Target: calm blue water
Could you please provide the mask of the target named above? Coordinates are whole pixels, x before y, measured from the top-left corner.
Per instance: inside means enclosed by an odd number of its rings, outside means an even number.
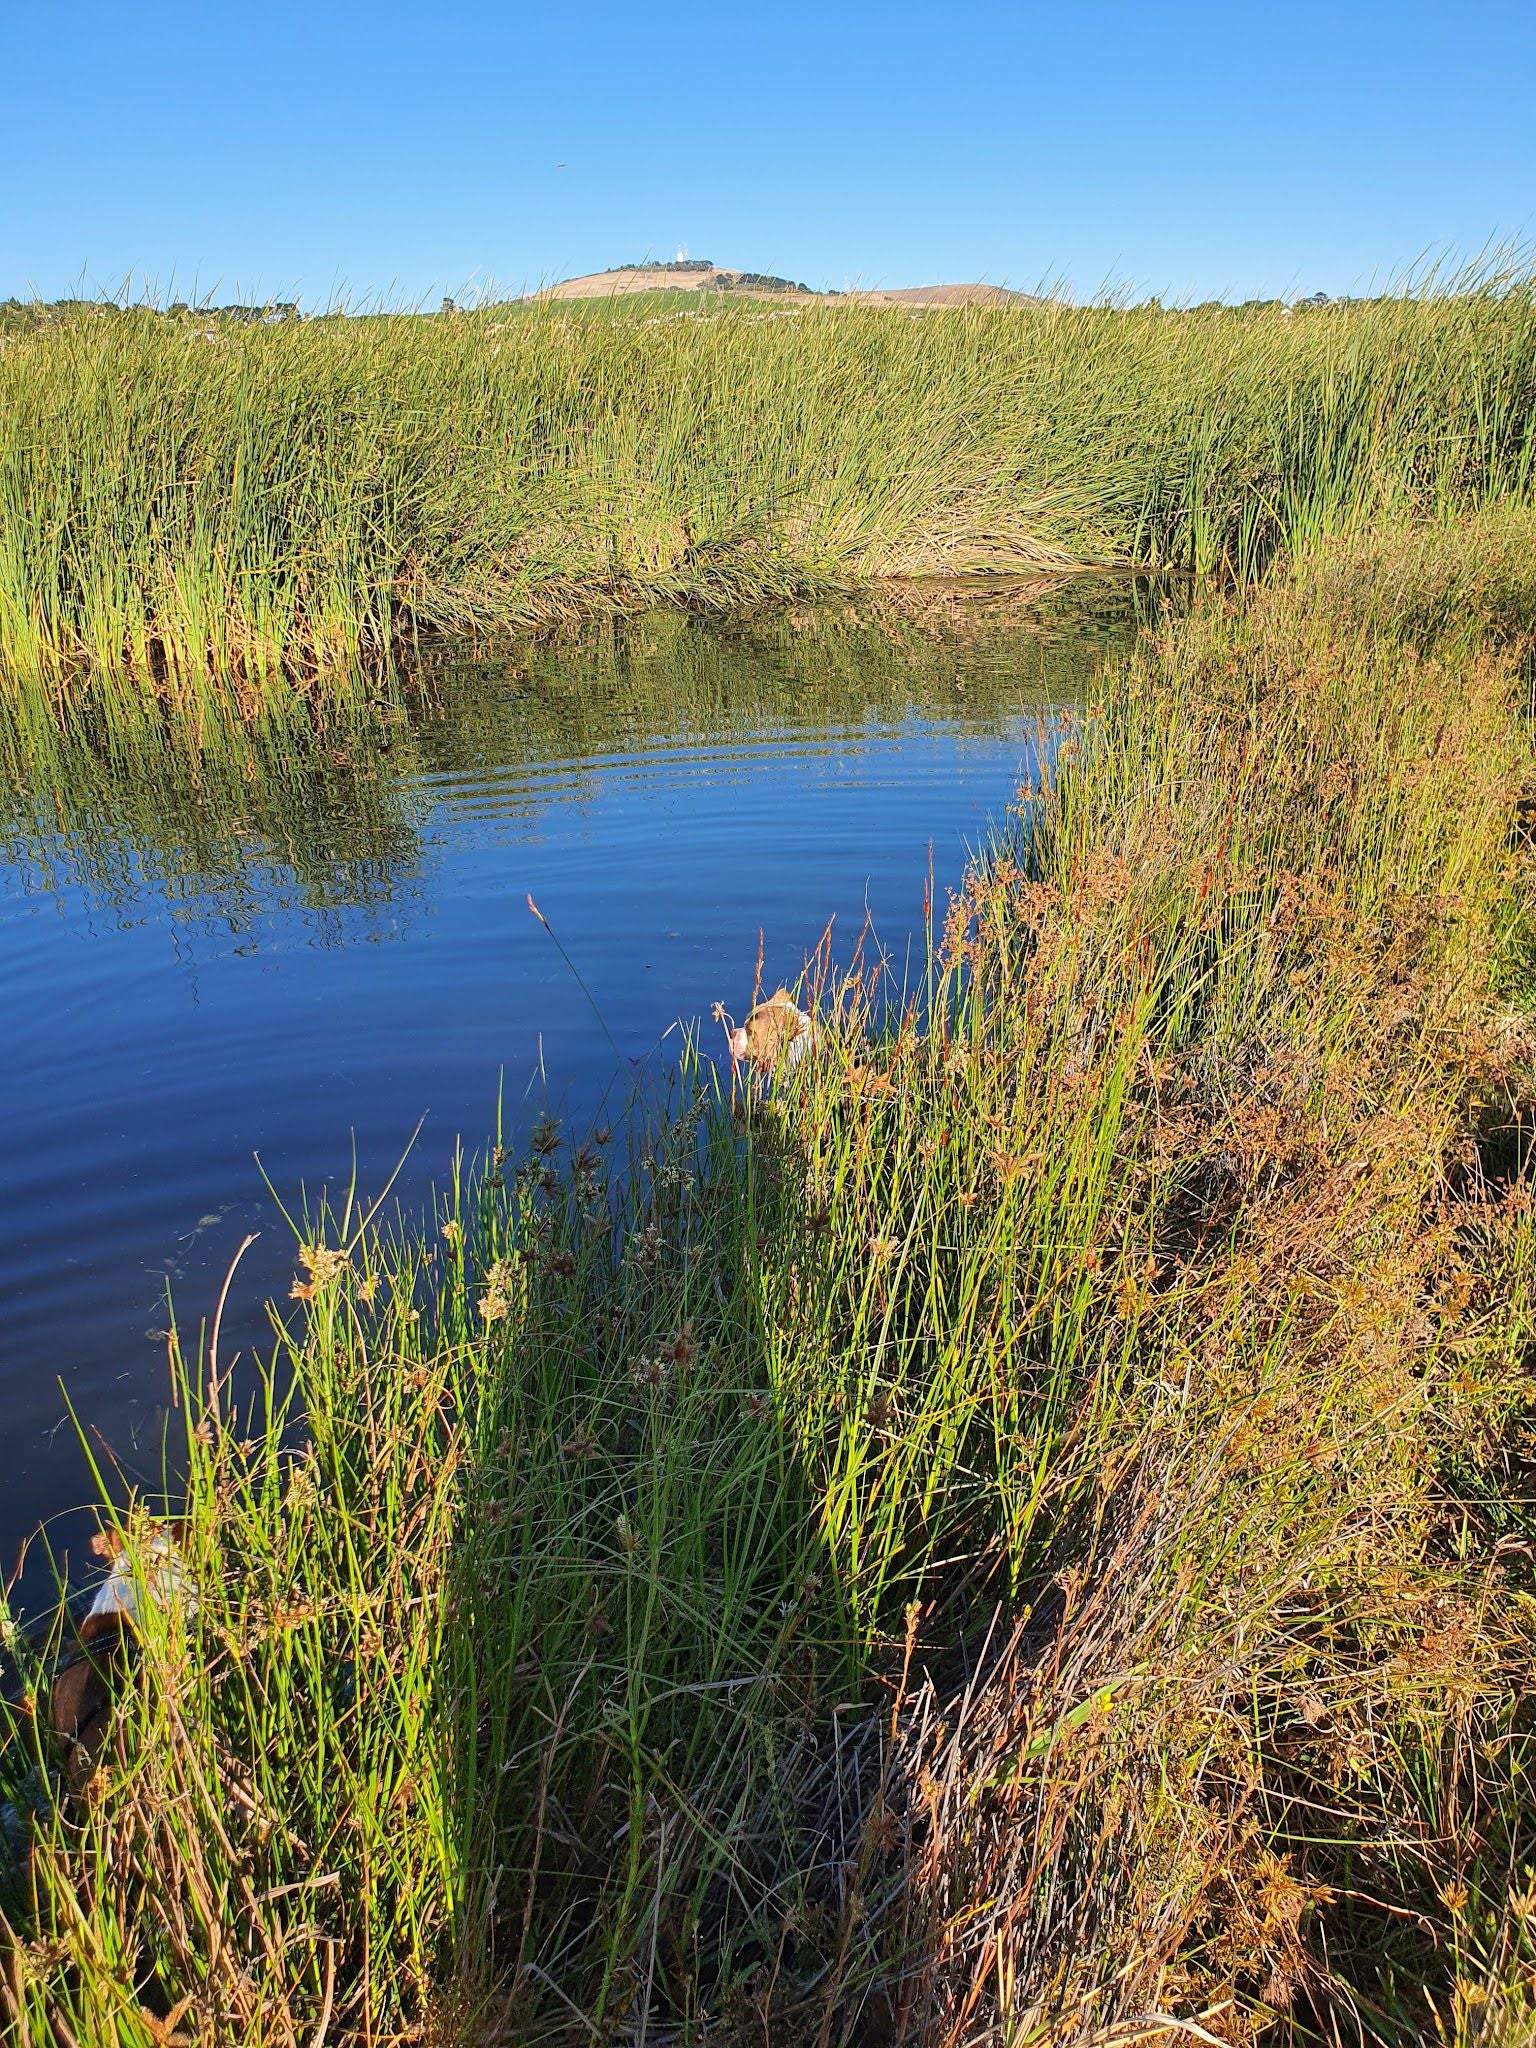
[[[151,768],[75,745],[15,769],[0,814],[0,1438],[5,1448],[0,1558],[8,1567],[23,1536],[91,1491],[66,1401],[128,1477],[158,1475],[168,1288],[184,1333],[210,1314],[226,1265],[247,1231],[263,1233],[241,1269],[225,1325],[237,1342],[261,1332],[264,1295],[287,1293],[293,1244],[261,1175],[288,1201],[346,1182],[354,1152],[363,1191],[381,1187],[422,1117],[426,1120],[397,1192],[409,1210],[444,1173],[458,1136],[478,1148],[492,1130],[499,1088],[513,1133],[550,1105],[582,1124],[623,1104],[627,1063],[655,1072],[718,997],[739,1014],[749,1005],[761,945],[766,984],[793,979],[828,924],[845,959],[867,922],[898,968],[921,929],[930,860],[942,895],[1009,804],[1039,719],[1078,700],[1088,674],[1128,626],[1126,595],[1072,600],[1045,621],[1020,607],[938,605],[894,630],[826,617],[730,633],[665,619],[495,670],[448,672],[409,716],[383,714],[371,733],[241,763],[169,749]],[[606,1030],[525,900],[532,894],[591,991]]]

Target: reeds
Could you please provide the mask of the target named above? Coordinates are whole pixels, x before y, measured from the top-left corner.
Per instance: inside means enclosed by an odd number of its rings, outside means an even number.
[[[14,1812],[0,2004],[19,2042],[575,2041],[763,2042],[1520,2041],[1532,2022],[1536,1958],[1531,1758],[1533,1299],[1530,844],[1519,839],[1530,521],[1501,517],[1452,532],[1316,548],[1243,604],[1209,601],[1124,663],[997,855],[969,876],[941,923],[922,1000],[886,1019],[867,981],[817,987],[822,1043],[767,1100],[731,1104],[696,1063],[624,1158],[553,1128],[457,1177],[425,1232],[386,1233],[354,1207],[305,1220],[271,1370],[237,1409],[206,1355],[183,1368],[186,1598],[154,1609],[106,1760],[74,1795],[23,1712],[11,1712],[2,1768]]]
[[[0,674],[12,692],[222,697],[245,710],[322,677],[330,689],[388,665],[412,635],[493,633],[597,610],[672,603],[717,611],[911,572],[1090,561],[1250,573],[1284,547],[1384,517],[1451,513],[1529,493],[1536,392],[1536,309],[1526,274],[1477,276],[1349,306],[1195,310],[1046,307],[928,311],[821,307],[784,318],[733,306],[685,316],[641,305],[496,307],[460,317],[335,317],[266,326],[105,309],[39,325],[0,344]]]

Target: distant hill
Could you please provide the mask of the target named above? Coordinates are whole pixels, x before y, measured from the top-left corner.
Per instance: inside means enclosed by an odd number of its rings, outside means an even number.
[[[536,300],[571,300],[624,296],[667,289],[750,297],[789,298],[806,303],[838,302],[914,307],[970,305],[1038,304],[1042,302],[1029,295],[982,283],[952,283],[891,290],[862,290],[845,293],[818,293],[801,283],[773,275],[718,267],[705,259],[624,266],[563,281],[531,295]]]
[[[859,291],[841,295],[861,303],[916,306],[1003,305],[1038,305],[1046,303],[1041,297],[998,286],[975,282],[958,282],[908,288]]]

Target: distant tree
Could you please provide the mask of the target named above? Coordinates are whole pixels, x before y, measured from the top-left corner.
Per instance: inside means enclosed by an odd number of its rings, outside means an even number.
[[[75,321],[116,319],[143,313],[146,309],[139,307],[128,308],[113,299],[63,299],[51,301],[10,299],[0,300],[0,332],[25,332]]]

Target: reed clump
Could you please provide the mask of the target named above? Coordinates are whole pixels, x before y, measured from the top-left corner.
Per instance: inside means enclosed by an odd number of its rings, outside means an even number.
[[[1532,528],[1509,513],[1471,528],[1310,548],[1263,589],[1152,633],[1058,746],[1053,778],[942,918],[922,999],[886,1018],[857,978],[817,989],[819,1044],[767,1098],[732,1104],[697,1070],[623,1163],[554,1127],[456,1177],[428,1231],[388,1234],[352,1211],[306,1220],[272,1375],[238,1412],[207,1361],[185,1368],[185,1594],[149,1611],[140,1663],[93,1779],[70,1796],[25,1714],[12,1712],[4,1764],[16,1826],[0,1998],[18,2040],[1011,2043],[1521,2041],[1536,2017],[1536,1814],[1531,1776],[1536,1323],[1528,789],[1528,631],[1478,566]]]
[[[597,611],[670,603],[721,612],[894,575],[1088,561],[1248,574],[1284,547],[1384,518],[1449,514],[1530,494],[1536,315],[1528,274],[1481,274],[1352,305],[1199,309],[1032,307],[903,311],[825,306],[787,316],[725,305],[706,315],[630,303],[491,307],[473,315],[333,317],[266,324],[123,310],[42,321],[0,340],[0,673],[9,689],[53,701],[85,689],[201,701],[212,692],[248,712],[298,685],[341,689],[423,633],[488,634]]]

